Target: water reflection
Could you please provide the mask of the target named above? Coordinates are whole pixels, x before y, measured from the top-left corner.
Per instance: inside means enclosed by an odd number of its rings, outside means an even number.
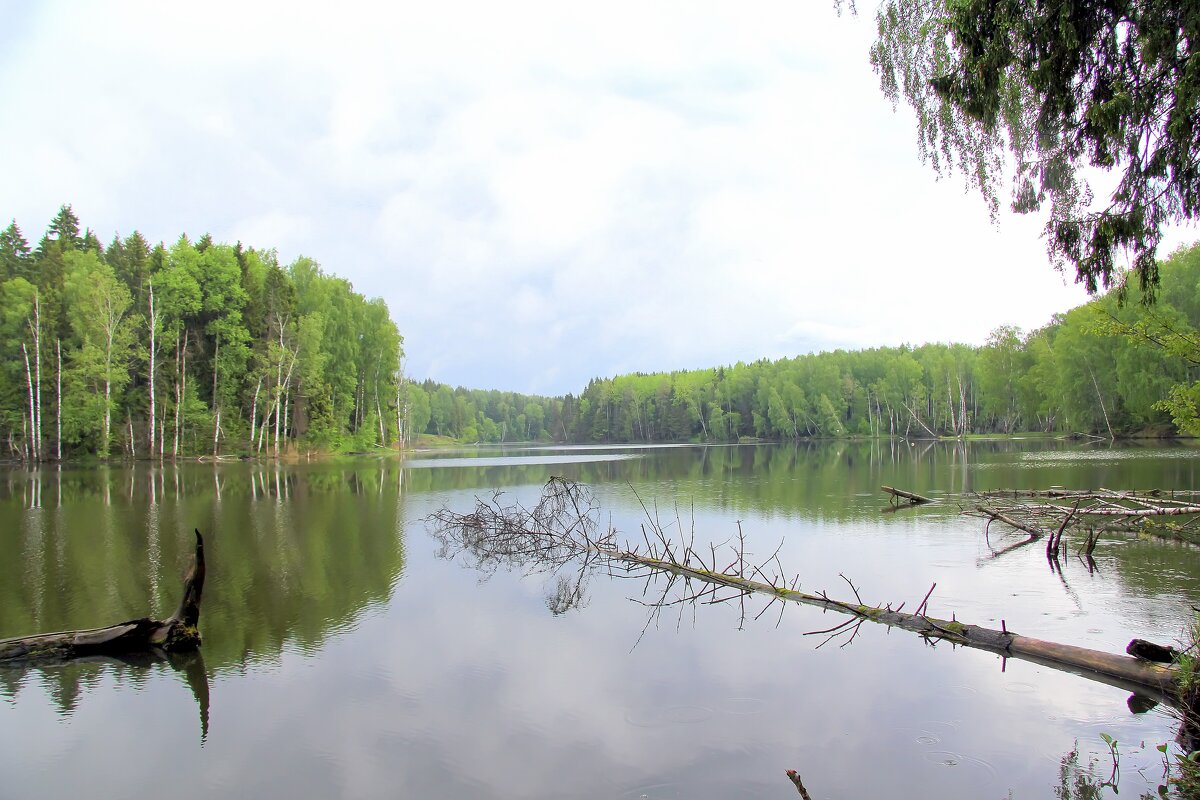
[[[105,680],[112,684],[142,688],[151,674],[165,669],[175,673],[189,689],[198,709],[200,742],[206,741],[209,731],[210,707],[210,690],[207,670],[202,652],[166,653],[159,649],[99,656],[89,656],[49,663],[42,659],[36,664],[20,664],[0,663],[0,696],[14,703],[25,693],[40,689],[62,717],[69,717],[76,711],[82,696]]]
[[[396,489],[398,467],[381,463],[349,468],[284,468],[245,465],[154,467],[123,471],[62,469],[53,482],[60,504],[27,506],[30,498],[44,498],[45,475],[30,474],[16,487],[11,472],[7,477],[21,504],[0,503],[0,529],[12,532],[0,539],[0,638],[40,631],[84,628],[141,616],[160,616],[177,601],[178,579],[191,553],[193,526],[206,531],[212,579],[206,593],[203,624],[206,656],[213,671],[244,667],[257,660],[273,661],[289,642],[309,651],[318,649],[331,632],[348,628],[365,608],[385,602],[404,567],[404,546],[397,532],[404,498]]]
[[[203,617],[206,701],[172,665],[84,664],[0,676],[0,767],[12,796],[131,796],[169,780],[179,797],[288,796],[499,798],[796,796],[780,771],[797,767],[817,797],[1042,797],[1058,778],[1059,759],[1079,739],[1081,761],[1104,754],[1100,731],[1148,744],[1121,766],[1138,794],[1137,769],[1158,764],[1153,745],[1171,739],[1173,722],[1158,708],[1135,717],[1124,705],[1128,694],[1028,664],[1002,664],[987,652],[931,653],[918,639],[867,629],[851,648],[814,650],[799,633],[832,624],[810,608],[740,630],[721,605],[649,636],[631,652],[646,611],[626,601],[639,587],[602,579],[500,573],[481,586],[477,573],[438,559],[418,520],[445,503],[461,508],[497,486],[528,497],[553,473],[593,483],[623,527],[642,516],[633,494],[695,510],[706,534],[731,530],[739,518],[766,554],[786,535],[785,562],[803,571],[811,587],[833,586],[841,569],[863,586],[866,599],[905,597],[911,608],[935,579],[940,612],[968,608],[973,619],[998,625],[1000,612],[1047,638],[1078,631],[1077,643],[1112,650],[1110,639],[1175,632],[1177,607],[1200,600],[1198,550],[1152,542],[1103,540],[1095,553],[1101,575],[1072,560],[1052,574],[1038,552],[1015,553],[980,567],[982,527],[944,499],[952,491],[1020,486],[1188,486],[1194,450],[1138,450],[1139,457],[1071,461],[1078,442],[1043,442],[1032,447],[1065,457],[1030,461],[1019,443],[839,442],[820,446],[665,448],[621,461],[410,468],[375,460],[313,465],[221,464],[0,472],[0,637],[170,612],[195,526],[209,534],[211,570]],[[933,507],[882,517],[880,483],[939,497]],[[137,761],[137,776],[111,768]]]

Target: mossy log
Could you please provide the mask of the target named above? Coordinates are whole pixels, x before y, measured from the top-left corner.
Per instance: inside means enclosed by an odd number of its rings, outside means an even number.
[[[201,642],[198,626],[202,594],[206,571],[202,536],[197,529],[195,553],[184,580],[182,598],[176,611],[168,618],[161,620],[145,617],[93,629],[48,633],[0,640],[0,663],[60,662],[90,656],[114,655],[139,651],[158,650],[169,653],[196,650]]]

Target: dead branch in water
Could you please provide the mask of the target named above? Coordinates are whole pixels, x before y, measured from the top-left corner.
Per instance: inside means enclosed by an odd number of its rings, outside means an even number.
[[[0,640],[0,663],[55,663],[90,656],[116,655],[138,651],[159,650],[166,652],[182,652],[198,649],[201,639],[197,626],[206,571],[202,536],[197,529],[194,557],[185,578],[180,604],[173,615],[162,621],[148,617],[131,620],[102,628],[41,634]]]
[[[1134,658],[1018,635],[1002,625],[999,631],[927,615],[928,594],[915,614],[904,613],[897,607],[864,604],[851,583],[857,602],[838,601],[822,591],[816,594],[800,591],[798,577],[788,582],[777,552],[760,564],[748,560],[744,536],[740,530],[736,539],[708,547],[708,559],[692,539],[674,540],[649,508],[640,543],[618,542],[615,528],[599,533],[598,508],[588,488],[561,478],[550,478],[532,512],[519,505],[502,505],[498,493],[489,502],[477,498],[473,512],[461,515],[444,508],[426,519],[447,552],[460,551],[486,565],[511,556],[516,564],[536,563],[538,553],[549,553],[549,563],[559,566],[578,558],[625,577],[645,577],[648,591],[652,577],[665,576],[667,584],[659,600],[649,603],[652,621],[667,608],[679,607],[680,618],[686,605],[739,602],[743,624],[746,618],[745,600],[753,594],[770,598],[760,616],[775,603],[794,602],[849,615],[851,622],[818,633],[837,635],[858,631],[851,624],[869,621],[914,632],[931,642],[945,641],[1041,664],[1174,703],[1177,691],[1177,670]],[[728,551],[732,558],[726,564],[719,554]]]
[[[977,503],[963,513],[985,516],[989,522],[999,520],[1030,535],[1029,539],[991,553],[993,558],[1036,541],[1048,532],[1047,556],[1053,559],[1067,549],[1065,535],[1069,533],[1082,535],[1079,555],[1090,555],[1094,550],[1101,534],[1107,531],[1150,535],[1170,539],[1180,539],[1200,545],[1200,492],[1155,490],[1134,491],[1092,490],[1073,490],[1057,487],[1046,491],[1020,490],[1004,490],[970,494]],[[1062,500],[1075,501],[1070,505],[1062,504]]]

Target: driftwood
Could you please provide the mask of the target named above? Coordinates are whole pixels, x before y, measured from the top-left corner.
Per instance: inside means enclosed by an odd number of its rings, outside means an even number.
[[[1183,497],[1195,498],[1200,497],[1200,490],[1165,490],[1161,489],[1133,490],[1087,489],[1069,489],[1060,487],[1043,490],[1015,489],[986,490],[974,493],[979,497],[996,498],[1035,498],[1039,497],[1052,498],[1085,499],[1103,498],[1107,499],[1122,498],[1132,499],[1143,498],[1156,500]]]
[[[900,498],[909,500],[912,505],[928,503],[934,502],[932,499],[907,491],[884,485],[880,487],[882,491],[889,494],[894,498]]]
[[[1060,544],[1061,532],[1069,527],[1091,533],[1096,529],[1132,532],[1145,532],[1170,538],[1187,538],[1175,534],[1200,531],[1200,493],[1193,491],[1147,490],[1137,491],[1054,489],[1042,491],[1024,490],[1005,490],[984,492],[967,495],[983,501],[966,513],[979,513],[991,519],[999,519],[1039,539],[1045,528],[1059,528],[1060,532],[1055,538],[1055,545]],[[1071,506],[1056,501],[1075,500]]]
[[[184,581],[182,597],[177,610],[167,619],[161,620],[145,617],[94,629],[49,633],[0,640],[0,663],[56,663],[92,656],[116,656],[141,651],[176,653],[196,650],[201,642],[198,626],[202,594],[206,571],[202,536],[197,529],[194,557]]]
[[[1081,510],[1080,513],[1089,515],[1133,518],[1159,516],[1169,516],[1193,514],[1200,514],[1200,506],[1192,505],[1179,505],[1147,508],[1092,507],[1085,510]],[[1047,509],[1059,512],[1066,513],[1072,510],[1058,505],[1050,504]]]

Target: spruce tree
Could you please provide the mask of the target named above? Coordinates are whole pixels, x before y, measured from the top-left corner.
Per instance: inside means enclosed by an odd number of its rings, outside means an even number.
[[[83,246],[83,241],[80,235],[80,223],[69,204],[64,204],[61,208],[48,227],[46,235],[39,247],[39,254],[42,247],[47,240],[58,242],[64,251],[77,250]]]
[[[16,277],[21,277],[32,282],[33,268],[31,250],[14,218],[9,226],[0,232],[0,281],[6,280]]]

